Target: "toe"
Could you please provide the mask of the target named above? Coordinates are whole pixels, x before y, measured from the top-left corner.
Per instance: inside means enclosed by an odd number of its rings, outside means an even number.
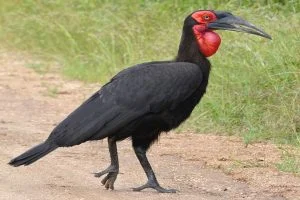
[[[104,186],[105,185],[109,177],[107,176],[103,178],[101,182]]]
[[[157,186],[152,189],[154,189],[161,193],[176,193],[176,190],[174,189],[166,189],[159,186]]]
[[[105,184],[105,188],[108,190],[109,189],[109,185],[108,180]]]
[[[164,187],[162,191],[158,191],[160,192],[165,193],[175,193],[178,191],[174,189],[164,189]]]
[[[107,190],[108,189],[114,190],[114,183],[117,177],[117,174],[111,173],[109,173],[101,182]]]
[[[131,189],[134,191],[140,191],[146,188],[149,188],[149,186],[145,184],[145,185],[139,187],[133,188]]]
[[[111,190],[114,190],[114,182],[110,182],[109,187]]]
[[[134,192],[135,191],[140,191],[147,188],[151,188],[156,190],[157,191],[161,193],[175,193],[178,191],[174,189],[166,189],[160,186],[158,185],[160,184],[155,184],[150,182],[149,184],[149,182],[141,186],[136,188],[132,188]]]
[[[108,190],[109,189],[114,190],[114,180],[110,179],[108,179],[105,184],[105,188]]]
[[[94,173],[94,176],[96,177],[100,177],[105,174],[100,172],[98,173]]]

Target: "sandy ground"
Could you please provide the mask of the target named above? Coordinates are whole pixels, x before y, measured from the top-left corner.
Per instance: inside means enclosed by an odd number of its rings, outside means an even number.
[[[114,191],[106,190],[100,183],[101,179],[96,178],[90,173],[99,171],[107,167],[109,163],[108,149],[106,141],[91,142],[70,148],[62,148],[57,150],[30,166],[14,168],[6,164],[9,160],[46,138],[54,126],[91,94],[98,89],[99,85],[85,85],[79,82],[64,80],[55,73],[39,74],[27,67],[25,63],[33,63],[30,59],[18,54],[1,51],[0,56],[0,194],[0,200],[16,199],[43,200],[57,199],[64,200],[122,199],[135,200],[141,199],[145,200],[160,199],[190,200],[237,199],[270,199],[274,200],[289,199],[300,199],[300,178],[287,173],[279,172],[274,166],[280,159],[281,153],[276,146],[268,143],[257,143],[246,147],[238,137],[231,137],[195,134],[188,133],[184,134],[169,133],[162,136],[158,143],[153,145],[148,154],[151,163],[162,186],[179,190],[176,194],[160,194],[153,190],[147,190],[140,192],[133,192],[131,188],[146,183],[146,178],[132,150],[129,139],[118,144],[120,163],[120,173],[116,182]],[[56,88],[54,93],[48,88]]]

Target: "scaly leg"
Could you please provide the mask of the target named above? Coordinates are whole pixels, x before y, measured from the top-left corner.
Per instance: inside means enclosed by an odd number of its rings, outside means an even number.
[[[105,187],[107,189],[114,189],[114,183],[116,179],[119,172],[119,165],[118,158],[117,147],[115,139],[113,137],[109,137],[108,140],[108,144],[111,161],[111,162],[110,166],[106,169],[100,172],[94,174],[95,177],[100,177],[105,174],[108,174],[103,179],[101,182]]]
[[[162,193],[174,193],[177,191],[173,189],[166,189],[161,187],[158,182],[153,171],[149,162],[146,156],[146,150],[142,147],[134,147],[134,150],[136,155],[146,174],[148,179],[147,183],[139,187],[135,188],[133,188],[133,191],[140,191],[146,188],[152,188]]]

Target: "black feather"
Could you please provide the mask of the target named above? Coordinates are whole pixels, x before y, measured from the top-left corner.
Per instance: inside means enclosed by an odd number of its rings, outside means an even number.
[[[30,164],[58,147],[66,147],[80,144],[87,141],[94,140],[98,140],[108,137],[113,137],[117,140],[121,140],[131,136],[134,145],[141,145],[146,148],[158,138],[159,134],[163,131],[168,131],[176,127],[189,117],[193,109],[202,97],[206,90],[210,68],[210,63],[200,52],[191,29],[191,23],[185,22],[181,42],[176,60],[172,61],[150,62],[137,65],[124,70],[119,73],[80,106],[64,119],[58,126],[53,129],[46,142],[24,153],[11,161],[10,164],[16,166]]]
[[[55,144],[47,142],[44,142],[32,148],[15,158],[11,160],[8,164],[13,165],[11,166],[17,167],[21,165],[28,165],[34,162],[42,157],[46,155],[57,148],[59,147],[55,145]]]

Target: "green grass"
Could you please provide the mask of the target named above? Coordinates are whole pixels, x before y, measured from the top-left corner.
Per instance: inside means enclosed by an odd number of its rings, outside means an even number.
[[[172,59],[176,55],[182,28],[182,23],[186,15],[199,8],[204,9],[227,10],[244,18],[262,28],[273,37],[272,41],[246,34],[231,32],[219,32],[222,37],[222,44],[218,53],[210,59],[213,67],[207,94],[193,113],[191,118],[178,130],[190,130],[202,133],[237,134],[241,135],[246,143],[261,140],[271,140],[275,142],[292,144],[300,146],[300,107],[299,103],[300,81],[300,4],[298,0],[266,0],[262,1],[220,0],[189,0],[185,1],[169,0],[162,1],[156,0],[117,0],[113,2],[106,0],[75,0],[71,1],[55,0],[26,0],[22,1],[13,0],[0,2],[0,45],[4,47],[29,52],[45,60],[54,61],[61,65],[61,72],[67,77],[88,82],[104,82],[109,80],[115,73],[131,65],[147,61]]]
[[[58,86],[47,86],[46,84],[46,90],[45,95],[50,97],[55,98],[57,97],[59,91],[57,87]]]
[[[281,171],[288,172],[292,173],[296,175],[300,175],[300,159],[299,150],[297,154],[297,152],[292,152],[291,150],[283,149],[285,148],[280,148],[282,151],[282,158],[281,162],[277,163],[276,162],[276,167]]]
[[[49,70],[49,66],[44,63],[26,63],[26,67],[33,69],[34,71],[40,74],[46,74]]]

